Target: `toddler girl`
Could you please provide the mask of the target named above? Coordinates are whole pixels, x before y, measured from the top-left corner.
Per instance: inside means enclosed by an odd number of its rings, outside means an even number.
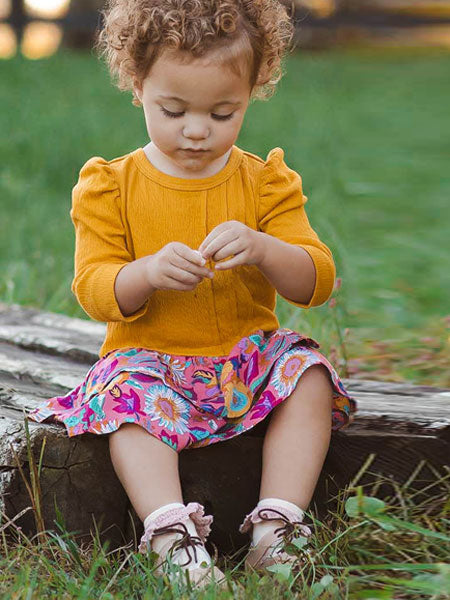
[[[252,534],[246,565],[263,570],[269,564],[294,560],[284,546],[295,535],[311,533],[303,523],[329,444],[330,432],[348,423],[355,406],[332,365],[318,350],[318,343],[291,329],[281,327],[275,313],[276,291],[292,305],[305,309],[323,304],[331,295],[336,275],[332,254],[308,223],[300,176],[286,165],[281,147],[272,148],[265,160],[235,145],[250,100],[269,98],[281,76],[281,62],[292,39],[293,27],[285,7],[275,0],[111,0],[104,12],[104,24],[96,43],[122,89],[132,89],[134,105],[143,107],[149,143],[115,159],[90,158],[82,168],[73,192],[71,216],[76,234],[74,294],[86,313],[95,320],[107,322],[107,332],[97,360],[79,386],[63,397],[54,397],[28,415],[39,422],[51,417],[65,424],[69,437],[85,433],[108,434],[113,466],[145,528],[138,550],[156,552],[159,573],[174,563],[198,583],[224,578],[204,546],[213,519],[197,501],[184,505],[178,471],[178,452],[230,439],[270,418],[264,441],[260,501],[242,521],[240,531]]]

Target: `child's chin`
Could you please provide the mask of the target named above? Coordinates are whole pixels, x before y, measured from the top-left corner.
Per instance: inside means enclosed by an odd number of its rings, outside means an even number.
[[[209,161],[208,162],[198,157],[194,157],[190,158],[188,157],[180,166],[183,168],[188,169],[192,172],[197,172],[204,171],[208,165]]]

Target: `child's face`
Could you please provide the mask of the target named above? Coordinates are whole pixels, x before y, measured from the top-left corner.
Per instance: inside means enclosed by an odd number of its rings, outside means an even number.
[[[172,52],[165,52],[157,60],[152,67],[141,88],[134,89],[143,106],[148,134],[153,144],[180,169],[187,172],[201,172],[228,151],[237,139],[248,104],[251,91],[247,76],[239,76],[210,58],[208,63],[204,58],[194,58],[185,65],[176,60],[176,55]],[[200,149],[205,151],[196,153],[187,151],[187,149]]]

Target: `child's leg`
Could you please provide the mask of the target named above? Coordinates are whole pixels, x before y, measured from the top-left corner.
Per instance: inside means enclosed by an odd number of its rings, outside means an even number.
[[[328,449],[331,434],[332,386],[327,368],[322,365],[313,365],[304,372],[292,394],[274,409],[266,433],[263,446],[263,463],[259,503],[246,517],[240,528],[241,533],[251,529],[252,535],[252,549],[247,559],[252,566],[264,558],[265,549],[256,547],[263,536],[270,545],[275,539],[277,549],[279,539],[275,536],[276,531],[281,531],[286,521],[302,523],[304,514],[310,502]],[[309,528],[302,528],[303,535],[309,535]],[[284,517],[276,518],[281,513]],[[282,560],[288,559],[287,554]]]
[[[153,511],[166,504],[176,502],[183,503],[181,486],[178,469],[178,453],[168,445],[147,432],[142,426],[131,423],[123,423],[119,429],[109,435],[109,446],[112,463],[115,471],[139,517],[143,521]]]
[[[295,504],[304,510],[308,508],[329,446],[331,431],[332,387],[328,371],[324,365],[313,365],[304,372],[292,394],[274,409],[265,437],[263,448],[263,463],[260,494],[260,499],[272,497],[286,500]]]
[[[182,492],[178,468],[178,453],[165,443],[149,433],[141,426],[131,423],[125,423],[117,430],[109,435],[109,445],[111,458],[115,471],[140,519],[144,522],[144,529],[147,523],[154,526],[155,520],[162,517],[169,510],[178,510],[180,517],[186,509],[183,504]],[[187,531],[193,536],[198,536],[196,525],[191,518],[184,518],[184,527],[179,525],[173,527],[166,532],[153,536],[151,542],[152,550],[161,553],[164,548],[182,538]],[[190,569],[199,566],[202,561],[211,562],[211,557],[203,544],[197,544],[192,548],[179,550],[173,561],[181,564],[188,564]],[[180,520],[174,515],[174,521]]]

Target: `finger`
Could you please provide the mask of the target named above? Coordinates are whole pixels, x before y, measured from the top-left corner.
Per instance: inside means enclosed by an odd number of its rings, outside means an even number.
[[[170,264],[175,267],[199,276],[202,277],[209,277],[213,276],[212,271],[206,267],[199,266],[195,263],[191,262],[183,257],[178,255],[170,260],[169,259]]]
[[[166,274],[165,279],[166,285],[160,289],[173,289],[181,291],[185,291],[190,290],[197,284],[190,283],[190,284],[183,283],[178,280],[173,278]]]
[[[199,283],[203,277],[190,272],[172,265],[172,269],[166,275],[182,283],[187,284]]]
[[[206,263],[206,261],[198,250],[193,250],[187,247],[183,246],[184,247],[174,248],[174,253],[189,262],[195,264],[202,266]]]
[[[230,229],[230,222],[225,222],[216,226],[206,237],[203,241],[198,249],[198,250],[203,256],[205,248],[209,245],[208,244],[211,242],[219,235],[224,231]]]
[[[198,264],[203,265],[207,262],[206,261],[205,259],[202,255],[198,250],[193,250],[193,252],[196,258],[200,261]]]
[[[232,255],[236,255],[240,253],[245,250],[243,242],[238,237],[225,245],[216,252],[212,253],[211,258],[216,262]]]
[[[244,252],[242,252],[230,259],[229,260],[218,263],[214,266],[215,270],[224,270],[232,268],[237,266],[246,264],[246,262],[244,258]]]
[[[238,234],[229,230],[224,232],[211,241],[203,251],[202,254],[205,258],[213,257],[217,252],[221,250],[228,244],[234,241],[239,239],[239,234]],[[222,254],[222,258],[229,255],[230,253],[226,254]]]

